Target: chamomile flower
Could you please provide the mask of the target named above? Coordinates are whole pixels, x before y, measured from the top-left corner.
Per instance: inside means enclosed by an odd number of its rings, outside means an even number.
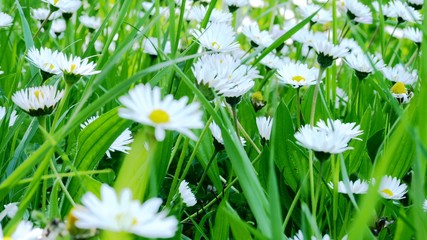
[[[356,74],[357,77],[361,80],[365,78],[376,70],[380,70],[384,68],[386,66],[385,65],[381,58],[378,57],[373,55],[367,55],[361,52],[359,52],[354,54],[350,54],[345,57],[345,61],[351,68],[355,70]]]
[[[0,12],[0,28],[3,27],[7,27],[11,26],[13,22],[13,18],[9,15],[3,12]]]
[[[253,24],[243,26],[242,31],[243,34],[248,38],[251,43],[252,46],[256,48],[259,47],[264,48],[268,47],[274,42],[272,37],[268,31],[261,31],[257,23],[256,22],[252,23]]]
[[[184,134],[196,141],[196,135],[189,129],[198,129],[204,126],[202,119],[203,112],[199,110],[199,105],[196,101],[187,105],[188,97],[183,97],[179,100],[174,100],[172,95],[167,95],[162,101],[160,89],[157,86],[152,89],[150,85],[139,84],[134,88],[130,90],[128,94],[119,98],[119,100],[124,107],[124,108],[119,109],[119,116],[123,118],[132,120],[139,123],[155,127],[155,136],[158,141],[163,141],[165,137],[165,130],[174,130]]]
[[[344,0],[347,15],[352,22],[358,23],[371,24],[372,22],[372,13],[369,7],[363,4],[356,0]]]
[[[316,157],[320,160],[324,160],[328,159],[330,154],[336,154],[341,153],[345,151],[353,149],[352,147],[348,146],[349,141],[353,139],[357,139],[356,137],[362,133],[359,126],[354,123],[343,123],[339,120],[334,120],[328,119],[326,124],[323,120],[318,121],[317,126],[311,126],[308,124],[301,127],[298,132],[294,135],[297,141],[297,144],[310,150],[314,150]]]
[[[72,84],[78,81],[81,77],[85,76],[89,76],[100,73],[100,70],[95,70],[97,64],[90,62],[88,58],[82,59],[77,56],[68,56],[62,53],[58,54],[57,63],[59,69],[63,72],[65,81],[69,84]]]
[[[179,188],[179,193],[182,200],[185,205],[189,207],[196,205],[197,201],[197,200],[194,194],[189,187],[187,181],[184,180],[180,183]]]
[[[64,19],[55,19],[57,20],[53,20],[52,23],[50,30],[50,34],[53,38],[57,38],[59,39],[63,38],[64,34],[63,33],[65,32],[66,28],[66,23]]]
[[[340,47],[346,48],[350,54],[355,54],[363,52],[362,48],[360,46],[354,39],[344,38],[340,43]]]
[[[46,79],[54,75],[57,75],[61,73],[61,71],[58,66],[58,56],[59,52],[57,51],[52,51],[51,49],[42,47],[43,48],[39,49],[33,47],[29,49],[29,50],[26,57],[28,61],[34,65],[41,70],[42,75],[44,79]]]
[[[412,7],[416,10],[420,10],[422,7],[424,3],[424,1],[422,0],[408,0],[407,3],[408,1],[408,5]]]
[[[89,192],[84,195],[82,199],[83,206],[78,206],[71,211],[72,216],[77,219],[75,223],[76,227],[83,229],[91,229],[95,228],[117,232],[129,232],[147,238],[170,238],[174,236],[178,226],[178,220],[173,216],[169,216],[167,211],[157,212],[162,203],[161,198],[152,198],[141,204],[136,200],[132,200],[132,192],[128,189],[124,189],[118,196],[113,188],[105,184],[101,185],[101,199],[98,199],[93,193]]]
[[[306,86],[315,85],[319,74],[319,70],[314,68],[310,68],[305,64],[299,62],[295,63],[292,62],[285,64],[280,68],[279,68],[276,75],[279,79],[279,83],[285,85],[289,84],[295,88],[300,88],[298,87]]]
[[[392,94],[393,97],[400,103],[409,103],[410,99],[413,97],[413,93],[408,91],[405,86],[402,82],[396,82],[392,87],[390,90]]]
[[[239,48],[239,44],[236,40],[235,33],[233,29],[229,24],[219,23],[211,23],[205,29],[197,30],[198,29],[193,30],[192,35],[196,38],[200,45],[209,50],[216,52],[230,52],[235,50]],[[220,32],[222,34],[217,34]]]
[[[132,132],[131,132],[127,127],[111,145],[108,149],[105,154],[106,154],[108,158],[111,158],[111,152],[119,151],[127,154],[130,149],[131,149],[129,145],[129,144],[133,142]],[[92,116],[83,123],[80,126],[82,130],[88,125],[98,118],[98,116]]]
[[[102,23],[100,18],[93,16],[83,15],[79,17],[79,20],[82,25],[86,27],[92,32],[98,29],[101,25],[101,23]]]
[[[384,176],[381,180],[378,192],[379,192],[382,197],[388,199],[399,200],[405,198],[405,194],[407,193],[407,185],[403,183],[401,185],[401,181],[395,177],[394,178],[390,176]]]
[[[411,73],[404,65],[400,64],[398,64],[393,67],[386,67],[382,69],[382,74],[383,72],[384,77],[393,82],[401,82],[406,85],[412,85],[417,81],[418,77],[417,71],[415,70],[414,69]]]
[[[353,181],[349,181],[350,192],[353,194],[366,194],[368,190],[369,186],[368,182],[359,179],[354,182]],[[339,181],[338,184],[338,192],[341,193],[345,194],[349,194],[345,185],[343,181]],[[333,189],[334,187],[333,183],[329,181],[328,186]]]
[[[270,140],[271,132],[273,124],[273,118],[269,117],[264,117],[264,116],[262,117],[257,117],[256,120],[256,124],[260,135],[262,139],[269,141]]]
[[[34,227],[32,223],[28,221],[21,221],[18,225],[14,231],[11,236],[5,236],[4,237],[2,228],[0,225],[0,239],[6,239],[25,240],[35,240],[42,239],[44,235],[44,233],[43,229],[36,227]]]
[[[409,39],[414,42],[414,43],[419,44],[422,42],[423,33],[418,29],[413,27],[407,27],[403,30],[403,34],[405,38]]]
[[[61,99],[63,97],[64,91],[58,91],[56,86],[41,86],[39,87],[34,87],[26,88],[14,93],[12,97],[13,102],[24,111],[31,116],[37,116],[46,115],[51,114],[57,104]]]
[[[209,22],[214,23],[230,24],[232,20],[232,14],[224,11],[220,10],[214,8],[210,16],[209,21]],[[195,6],[190,9],[187,18],[187,20],[191,21],[192,20],[196,21],[197,23],[201,23],[205,16],[206,16],[208,8],[202,5],[197,5],[199,6]]]
[[[9,123],[8,125],[9,127],[13,126],[17,118],[17,113],[14,109],[11,114],[9,119]],[[6,114],[7,109],[5,107],[1,106],[0,107],[0,121],[4,119],[3,118],[7,115]]]
[[[283,63],[284,61],[274,53],[272,52],[271,52],[265,56],[265,57],[261,59],[260,63],[267,67],[267,68],[272,69],[278,69],[285,63]]]
[[[331,66],[333,61],[338,58],[344,57],[349,54],[348,53],[348,49],[344,47],[340,46],[337,46],[333,44],[328,41],[322,40],[317,40],[315,39],[312,46],[315,50],[317,54],[318,55],[317,60],[319,64],[322,68],[326,68],[330,66]]]
[[[66,1],[61,5],[60,10],[62,13],[66,13],[64,17],[64,18],[68,19],[70,18],[72,13],[74,13],[82,6],[82,2],[79,0],[69,0],[67,1]]]
[[[76,6],[78,6],[77,8],[76,11],[81,5],[81,1],[79,0],[42,0],[42,1],[47,3],[50,4],[51,7],[56,10],[60,10],[63,12],[70,12],[70,9],[72,9],[76,8]]]

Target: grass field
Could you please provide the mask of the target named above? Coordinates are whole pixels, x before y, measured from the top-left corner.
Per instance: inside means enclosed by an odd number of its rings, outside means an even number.
[[[247,239],[424,239],[427,234],[426,168],[427,154],[427,88],[425,31],[423,0],[379,2],[350,0],[321,2],[258,0],[141,1],[41,0],[2,0],[0,4],[0,204],[1,239]]]

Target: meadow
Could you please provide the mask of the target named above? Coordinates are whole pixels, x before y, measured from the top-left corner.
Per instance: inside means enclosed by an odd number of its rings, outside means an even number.
[[[370,1],[348,0],[311,1],[245,0],[94,1],[88,0],[1,0],[0,6],[0,239],[11,240],[56,239],[410,239],[425,239],[427,233],[426,165],[427,157],[427,91],[426,50],[423,0]]]

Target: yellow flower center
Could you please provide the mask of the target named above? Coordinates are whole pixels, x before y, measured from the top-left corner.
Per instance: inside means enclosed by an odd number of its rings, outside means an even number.
[[[2,239],[4,240],[14,240],[12,239],[14,238],[10,237],[7,236]]]
[[[138,223],[137,219],[135,217],[132,219],[132,223],[130,224],[134,225],[137,225]]]
[[[159,109],[155,109],[157,110],[153,110],[149,116],[149,119],[155,123],[158,124],[165,123],[169,122],[170,117],[168,113],[166,111]]]
[[[76,64],[72,63],[74,64],[71,64],[70,72],[72,73],[72,71],[73,73],[76,68]]]
[[[44,95],[42,91],[38,90],[34,91],[34,94],[37,99],[41,99],[39,98],[44,97]]]
[[[59,1],[60,0],[55,0],[53,2],[55,6]]]
[[[401,82],[396,82],[391,89],[391,92],[395,94],[407,94],[407,91],[404,84]]]
[[[220,49],[221,48],[219,44],[215,41],[213,43],[212,41],[212,45],[211,43],[212,47],[213,47],[217,49]]]
[[[297,76],[293,76],[292,79],[294,81],[299,82],[307,80],[303,77],[298,75]]]
[[[385,189],[382,190],[380,191],[384,193],[390,197],[392,197],[394,195],[392,191],[391,190],[386,188],[387,189]]]
[[[259,91],[257,91],[252,94],[252,99],[254,99],[256,101],[263,101],[263,97],[261,92]]]

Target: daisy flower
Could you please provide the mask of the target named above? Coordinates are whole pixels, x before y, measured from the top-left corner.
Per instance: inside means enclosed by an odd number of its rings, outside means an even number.
[[[391,92],[393,97],[400,103],[409,103],[410,99],[413,97],[413,93],[408,91],[405,86],[402,82],[396,82],[392,87],[390,90]]]
[[[285,63],[283,63],[284,61],[274,53],[272,52],[271,52],[265,56],[265,57],[261,59],[260,63],[270,69],[278,69]]]
[[[42,75],[43,79],[47,79],[54,75],[57,75],[61,73],[61,71],[58,66],[58,56],[59,52],[57,51],[52,51],[52,50],[48,48],[44,48],[38,49],[34,47],[33,47],[29,49],[29,50],[26,57],[28,61],[41,70]]]
[[[398,64],[393,67],[386,67],[382,69],[382,74],[383,72],[384,77],[393,82],[401,82],[406,85],[412,85],[417,81],[418,77],[417,71],[413,70],[412,72],[408,71],[406,67],[402,64]]]
[[[66,28],[66,23],[64,19],[55,19],[57,20],[53,20],[52,23],[50,30],[50,34],[53,38],[57,38],[59,39],[63,38],[64,34],[63,33],[65,32]]]
[[[11,236],[4,236],[3,233],[1,226],[0,227],[0,239],[7,239],[26,240],[35,240],[42,239],[44,235],[44,230],[40,228],[34,227],[32,223],[28,221],[21,221],[18,225],[14,231]]]
[[[372,22],[372,14],[370,8],[356,0],[344,0],[347,15],[349,19],[357,24],[358,23],[371,24]]]
[[[194,194],[189,187],[187,181],[184,180],[180,183],[179,188],[179,193],[182,200],[185,204],[186,206],[191,207],[197,204],[197,200]]]
[[[221,130],[218,125],[214,122],[211,122],[210,126],[209,124],[209,128],[214,138],[214,145],[217,150],[223,150],[224,148],[224,143]],[[246,145],[246,141],[243,137],[239,137],[240,141],[244,147]]]
[[[344,38],[340,43],[340,47],[346,48],[347,49],[349,53],[354,54],[360,53],[363,52],[363,51],[359,44],[353,39]]]
[[[423,34],[418,28],[410,27],[406,27],[403,31],[403,36],[408,39],[409,39],[415,43],[419,45],[422,41]]]
[[[70,12],[70,8],[71,10],[77,7],[76,11],[81,5],[81,1],[79,0],[41,0],[44,2],[50,4],[51,7],[53,7],[53,9],[58,10],[58,9],[62,11],[63,12]]]
[[[83,229],[91,229],[95,228],[117,232],[129,232],[147,238],[170,238],[174,236],[178,226],[178,220],[173,216],[169,216],[167,211],[157,212],[163,201],[159,198],[152,198],[141,204],[136,200],[132,200],[132,192],[128,189],[124,189],[118,197],[113,188],[105,184],[101,185],[101,199],[98,199],[93,193],[89,192],[84,195],[82,199],[83,206],[79,206],[73,209],[71,215],[77,219],[75,223],[76,227]]]
[[[328,41],[315,39],[312,46],[315,50],[317,54],[318,55],[317,60],[319,64],[322,68],[326,68],[330,66],[331,66],[333,61],[338,58],[345,57],[348,53],[348,49],[344,47],[340,46],[337,46],[333,44]]]
[[[13,218],[18,210],[17,204],[19,204],[16,201],[15,203],[11,203],[4,205],[4,209],[0,214],[0,221],[2,221],[6,216],[11,219],[12,218]]]
[[[161,96],[160,88],[156,87],[152,89],[150,85],[139,84],[134,88],[130,90],[128,94],[119,98],[119,100],[124,107],[124,108],[119,109],[119,116],[123,118],[132,120],[139,123],[155,127],[155,136],[158,141],[163,141],[165,137],[165,130],[174,130],[184,134],[196,141],[196,135],[189,129],[201,129],[204,125],[202,118],[203,112],[199,110],[199,105],[196,101],[187,105],[188,97],[184,97],[179,100],[174,100],[172,95],[167,95],[162,101]]]
[[[13,126],[17,118],[17,113],[14,109],[11,114],[9,119],[9,123],[8,125],[9,127]],[[7,110],[5,107],[1,106],[0,107],[0,121],[6,116]]]
[[[210,87],[219,94],[228,97],[240,97],[251,89],[254,85],[254,79],[259,77],[258,70],[252,68],[246,65],[242,64],[240,60],[233,57],[229,54],[212,54],[203,56],[192,66],[192,71],[199,85],[204,85]]]
[[[256,120],[256,124],[260,135],[262,139],[269,141],[270,140],[271,132],[273,124],[273,118],[269,117],[264,117],[264,116],[262,117],[257,117]]]
[[[250,5],[249,4],[248,0],[225,0],[224,2],[228,7],[228,8],[231,13],[235,12],[238,8],[246,6]]]
[[[349,181],[350,192],[353,194],[366,194],[368,190],[369,185],[366,181],[358,179],[354,183],[353,181]],[[345,185],[343,181],[339,181],[338,184],[338,192],[341,193],[345,194],[349,194]],[[329,182],[328,185],[330,188],[334,189],[334,186],[332,182]]]
[[[131,149],[128,145],[133,142],[133,139],[131,131],[127,127],[111,145],[108,149],[105,154],[106,154],[108,158],[111,158],[111,152],[119,151],[127,154],[130,149],[131,151]],[[80,124],[80,126],[82,130],[88,125],[98,118],[100,116],[92,116],[91,118],[87,119],[84,123]]]
[[[276,75],[279,79],[279,83],[284,85],[288,84],[293,86],[294,88],[298,88],[304,86],[316,85],[316,83],[319,72],[319,70],[314,68],[308,68],[307,64],[290,62],[290,63],[285,64],[278,70]]]
[[[31,9],[31,16],[32,18],[41,22],[43,22],[48,16],[51,10],[43,8],[38,8],[36,9]],[[53,20],[58,18],[61,16],[61,12],[59,11],[54,11],[50,16],[48,20]]]
[[[416,10],[420,10],[422,7],[424,3],[424,1],[422,0],[408,0],[407,3],[408,1],[408,5],[412,7]]]
[[[63,72],[65,81],[69,84],[73,84],[78,81],[81,77],[85,76],[89,76],[100,73],[102,71],[95,70],[96,64],[92,62],[89,62],[88,58],[82,59],[77,56],[68,56],[60,52],[57,57],[57,64],[59,69]]]
[[[92,32],[96,30],[100,27],[102,23],[100,18],[92,16],[84,15],[83,15],[79,17],[79,20],[82,25],[88,28],[90,32]]]
[[[150,38],[144,38],[142,43],[143,47],[143,52],[148,54],[152,56],[157,56],[158,54],[157,49],[159,49],[159,43],[157,38],[153,37],[148,37]],[[164,46],[163,52],[166,54],[170,54],[171,52],[171,45],[170,41],[167,41]],[[161,42],[161,48],[163,45],[161,40]]]
[[[404,21],[413,23],[420,22],[422,18],[421,14],[413,8],[407,5],[407,4],[397,0],[395,0],[388,3],[388,11],[384,15],[391,18],[397,18],[398,22],[401,23],[406,22]]]
[[[65,2],[61,5],[60,10],[62,12],[65,19],[69,19],[72,15],[72,13],[74,13],[82,6],[82,2],[79,0],[69,0],[67,1],[63,1]]]
[[[230,52],[235,50],[239,48],[239,44],[235,38],[235,33],[233,29],[229,24],[219,23],[211,23],[204,29],[198,30],[196,29],[192,31],[192,34],[203,47],[212,51],[217,52]]]
[[[334,120],[328,119],[327,123],[320,119],[316,126],[313,127],[308,124],[301,127],[298,132],[294,135],[297,141],[297,144],[310,150],[314,150],[316,157],[320,160],[325,160],[329,158],[330,154],[336,154],[344,152],[344,151],[354,149],[348,145],[349,141],[363,133],[360,129],[360,127],[354,123],[343,123],[339,120]]]
[[[379,192],[382,197],[388,199],[399,200],[405,198],[405,196],[404,196],[407,192],[407,185],[403,183],[401,185],[401,181],[395,177],[394,178],[390,176],[384,176],[381,180],[379,188]]]
[[[303,6],[299,6],[298,9],[300,13],[303,18],[306,18],[310,16],[317,11],[318,11],[310,21],[314,23],[325,24],[332,22],[332,12],[324,9],[319,6],[315,4],[308,4],[310,5]]]
[[[254,48],[260,47],[263,48],[269,47],[274,41],[273,41],[272,37],[268,31],[261,31],[257,23],[256,22],[249,25],[245,25],[242,29],[242,33],[248,38]]]
[[[335,108],[338,109],[341,105],[345,107],[348,101],[348,97],[345,91],[342,89],[338,87],[337,86],[336,91]]]
[[[214,23],[230,24],[232,20],[232,14],[224,11],[220,10],[214,8],[210,16],[209,21],[209,22]],[[197,22],[197,23],[201,23],[205,16],[206,16],[208,8],[202,5],[192,7],[189,11],[188,16],[185,18],[189,21],[193,20]]]
[[[359,52],[354,54],[350,54],[345,57],[345,61],[351,68],[355,70],[356,76],[361,80],[365,78],[370,74],[374,72],[374,70],[380,70],[384,68],[385,66],[384,62],[379,58],[377,56],[371,55],[367,55],[361,52]]]
[[[3,27],[7,27],[11,26],[13,22],[13,18],[9,15],[3,12],[0,12],[0,28]]]
[[[34,87],[26,88],[14,93],[12,97],[12,101],[20,108],[31,116],[38,116],[47,115],[53,112],[54,108],[64,95],[64,91],[58,91],[56,86],[42,86],[38,87]]]

